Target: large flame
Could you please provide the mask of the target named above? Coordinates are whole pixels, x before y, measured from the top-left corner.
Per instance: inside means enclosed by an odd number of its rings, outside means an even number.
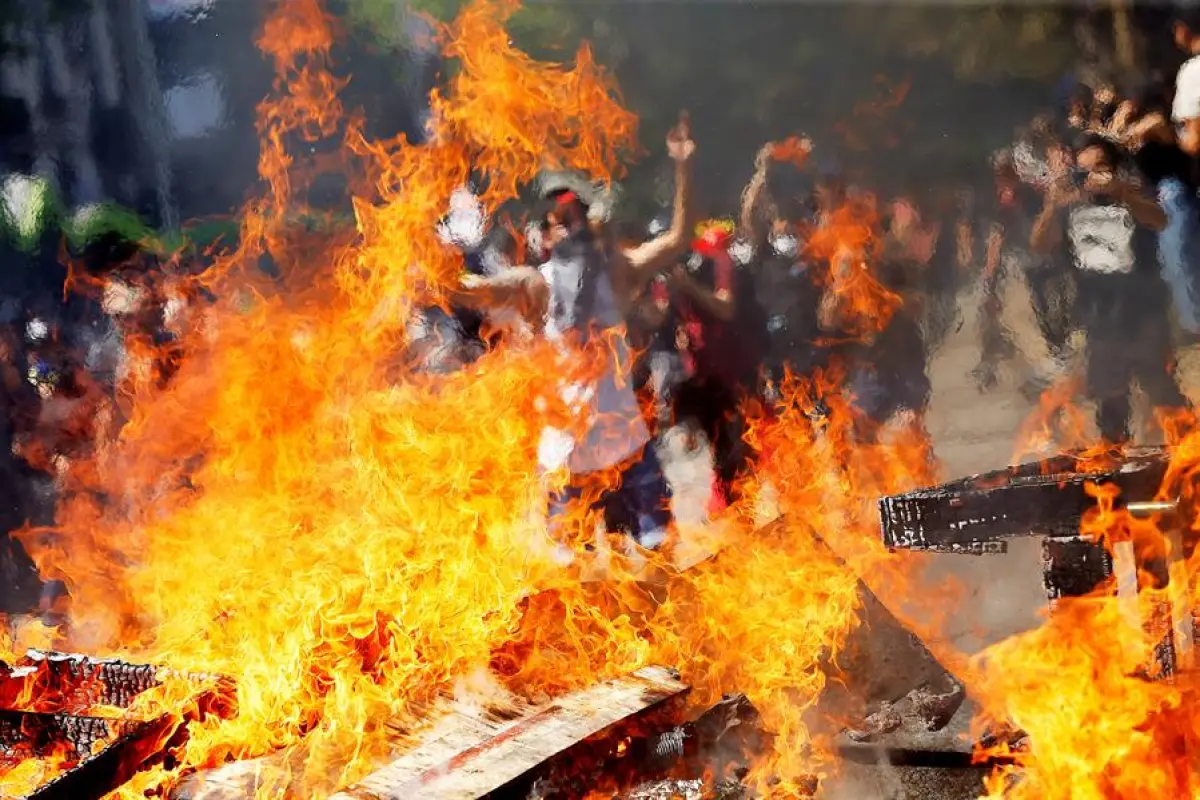
[[[592,591],[550,557],[537,508],[546,488],[537,471],[535,446],[542,426],[555,420],[552,352],[534,345],[496,351],[462,373],[436,378],[399,371],[408,314],[417,304],[436,302],[462,266],[435,231],[455,189],[473,181],[490,213],[548,166],[569,165],[604,179],[634,145],[635,119],[615,100],[614,89],[583,48],[571,69],[533,61],[512,47],[503,26],[515,4],[479,1],[439,33],[458,67],[444,93],[434,93],[428,142],[369,141],[336,100],[341,81],[328,71],[335,27],[314,0],[281,1],[259,40],[278,68],[277,96],[259,106],[263,194],[243,211],[241,242],[195,281],[210,300],[189,309],[167,374],[154,372],[159,352],[146,351],[122,386],[128,419],[116,440],[70,465],[55,528],[22,534],[45,575],[65,579],[72,595],[71,621],[57,645],[235,677],[240,712],[233,721],[194,723],[182,760],[187,769],[289,749],[304,753],[262,787],[262,796],[322,796],[369,770],[392,748],[390,729],[416,730],[443,699],[484,671],[505,691],[536,699],[658,661],[679,665],[705,698],[741,689],[764,709],[784,746],[762,773],[796,780],[809,767],[802,712],[814,703],[824,681],[820,667],[855,621],[856,577],[837,557],[814,548],[812,511],[829,505],[828,521],[841,525],[864,490],[844,484],[832,504],[804,490],[779,502],[792,520],[767,541],[753,540],[747,523],[729,528],[754,554],[712,561],[651,597],[636,582],[616,580]],[[304,190],[321,166],[292,154],[341,137],[356,164],[355,229],[312,232]],[[776,453],[792,452],[794,433],[813,438],[807,417],[786,414],[759,433]],[[156,767],[121,790],[128,797],[174,778]],[[785,473],[819,474],[837,460],[828,450],[822,460],[780,467]],[[748,585],[760,603],[744,602]]]
[[[827,668],[857,621],[859,576],[884,596],[899,596],[924,560],[889,556],[878,542],[873,499],[936,480],[928,441],[918,428],[900,426],[862,443],[862,421],[838,392],[838,371],[786,380],[780,408],[754,416],[749,439],[762,454],[760,468],[721,527],[725,552],[681,575],[666,569],[651,591],[615,559],[607,582],[587,584],[553,559],[540,515],[547,484],[537,471],[536,444],[543,425],[566,423],[555,397],[556,353],[530,342],[499,348],[462,372],[432,378],[405,367],[406,323],[414,307],[439,302],[462,266],[436,233],[455,190],[472,183],[490,216],[547,166],[572,166],[605,180],[634,149],[635,121],[585,47],[571,68],[535,62],[512,46],[503,25],[517,7],[507,0],[480,0],[438,33],[457,70],[432,101],[427,141],[370,141],[357,117],[343,110],[329,60],[337,29],[315,0],[280,0],[258,42],[277,67],[276,95],[259,107],[261,195],[243,210],[240,243],[197,278],[142,279],[146,304],[177,294],[192,300],[170,348],[135,336],[118,404],[126,424],[93,455],[57,464],[63,495],[55,528],[22,533],[44,575],[65,580],[72,596],[69,627],[51,633],[26,624],[0,646],[0,654],[53,645],[230,676],[238,681],[238,717],[194,723],[178,769],[153,768],[119,791],[130,798],[227,759],[289,752],[259,790],[262,797],[321,797],[366,773],[395,746],[392,730],[416,731],[455,692],[540,699],[657,661],[680,667],[699,702],[741,690],[762,710],[777,747],[754,775],[778,797],[803,788],[808,774],[835,768],[804,723],[825,685]],[[1197,796],[1184,753],[1196,738],[1189,677],[1168,685],[1135,678],[1117,599],[1104,595],[1070,604],[1041,630],[1006,642],[973,663],[939,652],[983,696],[989,715],[1025,729],[1033,745],[991,783],[992,796],[1086,798]],[[826,285],[845,307],[849,338],[869,338],[880,333],[903,302],[871,273],[879,241],[873,200],[847,203],[813,239],[813,254],[830,263]],[[305,194],[314,175],[335,165],[354,177],[353,226],[308,208]],[[1157,541],[1144,524],[1125,520],[1104,497],[1089,531]],[[63,765],[53,759],[0,766],[6,785],[34,786]],[[1183,438],[1170,482],[1187,498],[1200,444]],[[141,702],[138,713],[177,708],[182,688],[170,683]],[[782,521],[756,533],[751,507],[773,493]],[[822,423],[813,422],[816,396],[829,407]],[[945,598],[929,592],[926,622]]]

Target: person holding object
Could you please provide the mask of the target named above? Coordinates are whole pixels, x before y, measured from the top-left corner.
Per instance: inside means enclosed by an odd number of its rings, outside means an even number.
[[[1166,215],[1152,197],[1116,170],[1119,154],[1109,138],[1085,134],[1075,149],[1075,161],[1083,178],[1076,184],[1060,175],[1048,185],[1043,209],[1033,224],[1030,245],[1045,253],[1064,237],[1076,275],[1077,292],[1074,319],[1087,336],[1085,390],[1097,406],[1097,423],[1102,439],[1120,445],[1131,439],[1132,383],[1136,379],[1156,409],[1171,411],[1189,406],[1174,378],[1174,358],[1170,329],[1162,311],[1168,300],[1165,286],[1155,267],[1155,234],[1166,225]]]
[[[1193,335],[1200,335],[1200,201],[1196,198],[1200,180],[1195,159],[1183,151],[1169,122],[1170,107],[1162,81],[1151,78],[1120,104],[1109,130],[1119,144],[1128,150],[1142,175],[1156,191],[1159,203],[1166,215],[1166,225],[1158,235],[1159,256],[1164,278],[1171,291],[1180,326]]]
[[[541,182],[540,193],[551,206],[545,217],[550,256],[540,269],[517,267],[498,277],[468,277],[451,300],[485,308],[503,306],[519,309],[560,350],[564,375],[561,396],[576,418],[569,431],[547,426],[539,444],[539,464],[547,473],[565,469],[569,475],[565,489],[553,493],[549,504],[550,534],[561,543],[587,541],[591,532],[563,530],[570,503],[602,493],[596,507],[605,508],[609,522],[620,521],[640,546],[653,550],[665,541],[671,521],[670,493],[633,387],[626,333],[625,309],[654,276],[671,266],[687,248],[692,216],[690,163],[695,150],[686,113],[667,137],[667,152],[676,164],[672,224],[663,234],[634,247],[617,247],[591,218],[602,201],[593,186],[573,175],[551,175]],[[615,486],[603,479],[615,470],[620,476]]]

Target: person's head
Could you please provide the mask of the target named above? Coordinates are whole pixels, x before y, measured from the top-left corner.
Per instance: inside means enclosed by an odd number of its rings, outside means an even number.
[[[545,223],[547,242],[550,248],[572,234],[588,227],[588,205],[574,192],[567,189],[550,194],[551,208],[546,212]]]
[[[692,247],[693,252],[709,257],[721,252],[728,252],[729,248],[733,243],[736,227],[730,219],[709,219],[698,224],[693,232],[695,236]]]
[[[1189,5],[1178,9],[1173,18],[1172,29],[1174,41],[1177,47],[1189,54],[1193,54],[1200,50],[1200,8]]]
[[[818,211],[827,212],[834,210],[844,202],[846,195],[846,184],[840,163],[831,155],[827,155],[815,164],[815,175],[814,198]]]
[[[538,180],[538,192],[545,205],[541,218],[545,225],[546,245],[552,247],[561,240],[588,227],[590,206],[597,199],[596,188],[585,176],[569,171],[544,173]]]
[[[1075,152],[1075,164],[1081,170],[1090,174],[1112,174],[1117,168],[1119,153],[1115,144],[1108,139],[1097,135],[1085,135],[1076,143]]]

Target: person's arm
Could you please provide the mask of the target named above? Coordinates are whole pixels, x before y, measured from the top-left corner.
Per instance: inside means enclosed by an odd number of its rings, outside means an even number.
[[[1154,231],[1161,231],[1166,225],[1166,215],[1155,199],[1146,194],[1138,183],[1117,177],[1112,177],[1105,175],[1091,174],[1084,187],[1087,191],[1100,195],[1106,195],[1128,208],[1137,223]]]
[[[722,322],[733,322],[735,315],[734,276],[732,260],[728,255],[717,256],[714,273],[714,285],[711,290],[703,286],[693,279],[682,266],[676,267],[671,277],[671,285],[683,294],[706,314]]]
[[[1165,144],[1175,143],[1175,135],[1165,116],[1159,112],[1152,112],[1129,124],[1122,130],[1121,141],[1128,146],[1136,150],[1148,142],[1159,142]]]
[[[1177,137],[1179,146],[1181,150],[1190,156],[1195,157],[1200,156],[1200,117],[1195,117],[1187,120],[1181,123]]]
[[[758,244],[765,240],[767,232],[764,228],[767,219],[776,217],[774,201],[767,188],[767,175],[773,155],[774,143],[767,143],[758,152],[755,162],[755,172],[742,192],[739,219],[740,235],[748,241]]]
[[[1177,127],[1177,142],[1182,151],[1193,157],[1200,156],[1200,60],[1193,58],[1181,67],[1177,76],[1175,94],[1172,107],[1172,118]]]
[[[998,222],[994,222],[990,225],[986,246],[986,252],[983,278],[986,282],[993,277],[1000,265],[1000,259],[1003,247],[1005,233],[1003,225]]]
[[[498,275],[485,277],[470,275],[465,277],[458,288],[450,292],[449,303],[470,309],[483,311],[501,309],[513,309],[529,320],[539,320],[544,317],[549,301],[549,287],[539,271],[530,267],[514,267]]]
[[[1167,218],[1164,211],[1155,199],[1147,195],[1139,185],[1126,181],[1115,179],[1108,190],[1109,194],[1128,208],[1135,219],[1141,225],[1155,232],[1163,230],[1167,223]]]
[[[974,258],[974,232],[970,221],[964,218],[959,220],[956,227],[956,256],[957,264],[960,270],[965,270],[970,267]]]
[[[671,226],[666,232],[641,245],[623,250],[621,261],[627,274],[624,281],[628,296],[632,296],[655,274],[666,268],[685,251],[689,243],[689,234],[694,224],[692,201],[691,176],[691,159],[696,147],[691,138],[687,115],[682,114],[678,125],[668,136],[668,154],[676,162],[675,179],[675,193]]]
[[[1042,210],[1034,221],[1030,237],[1030,245],[1035,251],[1045,252],[1050,250],[1061,240],[1062,232],[1062,222],[1060,218],[1060,211],[1067,204],[1061,199],[1063,195],[1055,191],[1047,193],[1046,201]]]

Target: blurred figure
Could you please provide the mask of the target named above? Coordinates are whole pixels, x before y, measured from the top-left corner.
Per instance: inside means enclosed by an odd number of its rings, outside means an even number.
[[[676,391],[685,378],[682,355],[677,345],[675,334],[678,326],[678,316],[670,301],[670,289],[667,274],[659,274],[632,300],[628,322],[631,342],[636,352],[634,371],[634,387],[644,395],[648,418],[652,421],[656,437],[665,432],[673,423],[673,407]],[[670,227],[669,214],[651,222],[647,232],[653,237],[665,233]]]
[[[1158,235],[1158,250],[1164,278],[1170,290],[1180,326],[1192,335],[1200,335],[1200,205],[1196,194],[1200,183],[1196,160],[1181,150],[1169,121],[1170,107],[1164,77],[1152,76],[1132,91],[1130,97],[1121,103],[1110,127],[1111,134],[1130,152],[1141,174],[1154,190],[1166,217],[1166,225]]]
[[[1022,181],[1009,153],[1002,151],[994,161],[994,192],[988,215],[990,219],[985,246],[985,260],[981,278],[983,297],[980,319],[981,361],[972,373],[981,392],[995,388],[1001,363],[1017,356],[1017,350],[1002,320],[1004,279],[1023,275],[1029,290],[1033,314],[1050,355],[1059,371],[1065,368],[1067,343],[1072,329],[1070,311],[1072,287],[1061,244],[1048,245],[1045,250],[1033,250],[1029,243],[1033,225],[1041,206],[1041,198],[1032,186]],[[1045,383],[1044,376],[1034,376],[1038,388]],[[1060,161],[1047,168],[1062,173]],[[1051,163],[1062,153],[1055,149],[1050,156]]]
[[[676,421],[704,433],[712,446],[715,472],[711,511],[719,511],[736,501],[736,482],[747,472],[753,456],[744,438],[743,406],[757,393],[759,369],[765,355],[766,318],[760,311],[747,270],[738,269],[729,251],[734,232],[733,222],[710,221],[699,226],[690,256],[667,276],[671,304],[677,315],[676,343],[682,355],[686,378],[676,391],[674,408]]]
[[[1032,227],[1031,245],[1045,253],[1065,238],[1076,272],[1078,290],[1075,319],[1087,335],[1086,385],[1088,397],[1097,403],[1097,422],[1101,436],[1108,443],[1125,443],[1131,438],[1130,427],[1132,382],[1137,381],[1156,409],[1176,410],[1189,406],[1174,379],[1175,364],[1169,326],[1163,312],[1169,299],[1156,267],[1154,234],[1166,225],[1166,217],[1159,205],[1138,186],[1117,171],[1119,153],[1109,140],[1089,133],[1080,141],[1075,150],[1079,177],[1056,180],[1048,188],[1042,210]]]
[[[1188,58],[1176,73],[1175,92],[1171,109],[1172,120],[1177,128],[1178,143],[1182,151],[1192,157],[1200,157],[1200,9],[1193,7],[1181,7],[1177,12],[1172,26],[1176,45]]]
[[[578,431],[545,427],[539,446],[539,460],[545,472],[568,471],[567,487],[549,497],[550,534],[563,545],[590,541],[592,532],[563,530],[572,505],[585,497],[609,520],[620,520],[638,545],[652,549],[664,543],[671,523],[670,492],[632,385],[626,333],[626,310],[654,275],[669,267],[687,248],[687,220],[691,214],[690,161],[695,148],[685,117],[668,136],[667,151],[676,164],[676,194],[669,231],[636,247],[619,247],[593,217],[604,201],[587,182],[570,175],[546,176],[540,193],[551,206],[545,217],[551,257],[540,269],[511,269],[501,276],[466,278],[454,300],[478,308],[515,307],[561,349],[564,378],[561,395],[565,404],[578,415]],[[614,471],[619,479],[614,487],[609,477]]]
[[[851,401],[860,413],[857,437],[863,443],[873,442],[884,425],[895,419],[916,430],[924,430],[924,415],[930,398],[931,386],[926,367],[925,344],[921,326],[924,304],[921,288],[940,234],[936,224],[924,220],[911,197],[900,197],[890,205],[882,233],[882,251],[875,269],[876,278],[885,290],[899,298],[901,304],[885,327],[865,339],[846,346],[841,354],[847,361],[850,371],[847,387]],[[844,300],[830,290],[824,296],[820,310],[821,324],[834,336],[843,329],[847,311]],[[844,259],[832,268],[844,272],[858,267]]]
[[[764,374],[768,399],[772,398],[788,370],[802,376],[827,363],[828,352],[819,344],[823,334],[817,322],[816,310],[823,290],[822,265],[806,254],[808,240],[844,200],[844,188],[832,159],[808,171],[816,175],[808,192],[787,187],[782,180],[771,180],[776,173],[794,169],[793,164],[775,164],[776,143],[766,143],[756,155],[755,172],[743,192],[739,228],[742,253],[733,252],[736,260],[749,266],[755,277],[755,294],[764,315],[767,333],[764,343]],[[813,143],[802,138],[799,148],[811,152]]]
[[[937,192],[930,215],[935,221],[940,231],[923,289],[928,301],[923,320],[924,334],[928,356],[932,358],[951,333],[961,329],[962,317],[958,302],[959,291],[964,286],[964,278],[972,261],[973,241],[972,218],[974,211],[973,199],[968,191],[946,187]]]

